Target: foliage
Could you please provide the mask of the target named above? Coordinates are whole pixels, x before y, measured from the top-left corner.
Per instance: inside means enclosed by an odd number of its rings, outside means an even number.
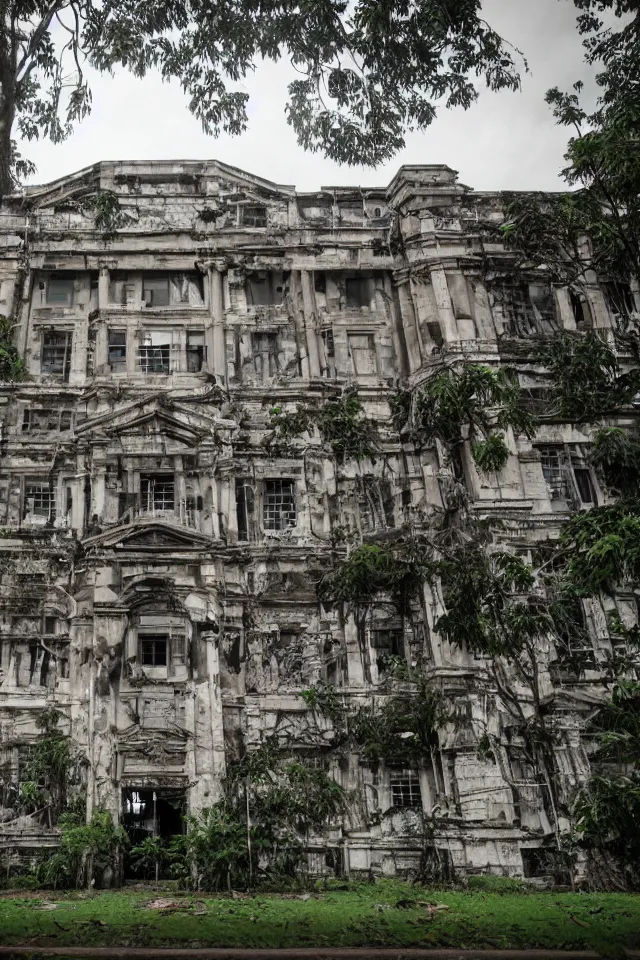
[[[10,318],[0,315],[0,382],[18,382],[26,379],[27,375],[25,365],[12,341],[13,324]]]
[[[129,224],[132,219],[131,215],[122,209],[117,195],[111,191],[101,191],[92,196],[84,199],[80,202],[81,209],[92,214],[96,229],[102,232],[102,236],[105,243],[114,238],[118,230]]]
[[[425,578],[420,545],[415,541],[400,541],[392,545],[363,544],[353,549],[343,562],[321,580],[318,586],[319,598],[326,603],[347,603],[366,609],[379,594],[388,594],[401,612],[406,611],[412,598],[418,595]]]
[[[491,90],[519,88],[515,59],[508,45],[483,19],[478,0],[442,4],[425,0],[411,7],[396,3],[382,9],[366,0],[359,0],[354,6],[286,4],[272,0],[258,7],[231,0],[222,8],[199,2],[174,4],[161,0],[151,4],[137,0],[106,0],[100,3],[57,0],[48,4],[19,0],[3,30],[0,53],[3,75],[2,113],[5,123],[3,155],[15,165],[21,158],[11,156],[10,132],[15,120],[23,138],[48,137],[59,143],[91,110],[91,93],[83,64],[104,72],[125,67],[139,78],[156,69],[165,80],[177,79],[189,99],[189,107],[208,134],[243,132],[247,124],[247,96],[241,83],[262,59],[288,58],[300,76],[290,84],[286,115],[304,149],[320,150],[329,158],[345,163],[376,165],[392,157],[403,146],[406,130],[424,129],[434,120],[436,103],[468,107],[478,98],[477,77],[482,77]]]
[[[455,715],[440,690],[419,671],[409,670],[405,663],[394,665],[394,679],[402,681],[402,688],[380,702],[354,707],[345,705],[331,686],[323,685],[304,691],[301,695],[310,708],[331,720],[333,728],[334,746],[358,751],[369,763],[376,764],[382,762],[394,766],[414,767],[430,758],[432,751],[438,747],[438,731],[449,722],[455,720]]]
[[[38,870],[38,877],[43,886],[61,887],[65,888],[84,885],[87,862],[91,859],[93,875],[99,875],[114,868],[118,854],[128,843],[128,838],[124,828],[115,826],[111,814],[103,810],[95,810],[90,823],[84,823],[82,817],[77,814],[68,813],[61,816],[59,821],[60,831],[60,846],[56,852],[42,861]]]
[[[293,412],[284,413],[279,406],[270,410],[272,432],[267,438],[265,445],[269,451],[275,452],[314,426],[318,429],[323,442],[330,446],[339,464],[351,458],[358,461],[374,456],[379,448],[376,424],[365,415],[363,406],[355,390],[345,390],[340,397],[329,400],[321,405],[303,405]]]
[[[71,751],[69,738],[58,729],[61,713],[52,709],[42,711],[37,720],[41,733],[32,745],[28,760],[21,775],[19,803],[26,813],[44,811],[49,826],[54,826],[66,812],[74,811],[78,803],[82,804],[82,778],[80,757]]]
[[[620,495],[633,497],[640,493],[640,443],[630,437],[624,429],[617,427],[600,428],[594,437],[590,461],[601,470],[605,482],[610,490]]]
[[[163,838],[159,836],[147,836],[129,851],[129,858],[133,872],[145,879],[155,879],[156,870],[161,872],[168,858],[167,853],[167,846]]]
[[[493,370],[485,365],[465,364],[460,366],[446,366],[437,371],[421,386],[415,390],[410,401],[400,398],[395,402],[392,413],[397,426],[408,409],[408,426],[414,440],[420,444],[429,443],[436,439],[449,448],[459,446],[466,437],[471,440],[473,456],[481,469],[498,470],[505,465],[508,453],[502,434],[494,432],[510,427],[531,437],[535,429],[535,418],[524,407],[520,388],[514,374],[507,369]]]
[[[625,373],[621,372],[615,350],[595,333],[565,333],[557,335],[539,349],[539,359],[546,367],[550,375],[551,389],[551,406],[554,414],[572,422],[593,422],[629,404],[640,389],[640,372],[637,368]]]
[[[599,507],[575,515],[565,524],[561,532],[560,543],[568,554],[567,575],[568,579],[584,597],[603,592],[613,594],[617,586],[637,582],[640,576],[640,500],[627,499],[608,506]]]

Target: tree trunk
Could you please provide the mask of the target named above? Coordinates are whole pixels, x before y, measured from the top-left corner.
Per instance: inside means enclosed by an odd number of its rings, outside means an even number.
[[[14,179],[12,173],[12,130],[15,117],[15,101],[13,84],[1,79],[0,84],[0,201],[7,195],[12,193],[14,189]],[[0,77],[4,71],[0,68]],[[0,52],[0,62],[2,57]]]

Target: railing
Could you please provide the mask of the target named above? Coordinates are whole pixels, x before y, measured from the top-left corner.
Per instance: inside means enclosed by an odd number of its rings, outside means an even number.
[[[160,520],[195,528],[197,526],[196,519],[196,511],[187,507],[185,500],[179,500],[173,509],[139,508],[134,511],[134,516],[141,519]]]

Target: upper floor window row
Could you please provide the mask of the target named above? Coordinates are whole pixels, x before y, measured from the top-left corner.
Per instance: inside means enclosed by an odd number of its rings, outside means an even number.
[[[109,302],[123,306],[140,304],[144,307],[151,308],[177,306],[204,306],[204,288],[202,275],[195,272],[151,272],[139,273],[124,271],[111,271],[109,287]]]

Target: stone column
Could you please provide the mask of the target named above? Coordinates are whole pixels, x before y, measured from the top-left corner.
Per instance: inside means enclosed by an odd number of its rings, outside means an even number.
[[[398,281],[398,294],[401,320],[404,337],[409,373],[415,372],[421,365],[424,353],[421,340],[408,276]]]
[[[88,317],[84,317],[77,320],[74,325],[69,381],[69,385],[80,385],[84,384],[86,377],[87,361],[88,339],[88,328],[89,324]]]
[[[440,320],[443,333],[443,337],[446,342],[452,342],[458,339],[458,331],[445,271],[442,266],[430,266],[431,280]]]
[[[317,326],[317,311],[313,275],[311,271],[301,270],[301,281],[303,300],[304,319],[309,365],[309,374],[311,379],[320,377],[320,368]]]

